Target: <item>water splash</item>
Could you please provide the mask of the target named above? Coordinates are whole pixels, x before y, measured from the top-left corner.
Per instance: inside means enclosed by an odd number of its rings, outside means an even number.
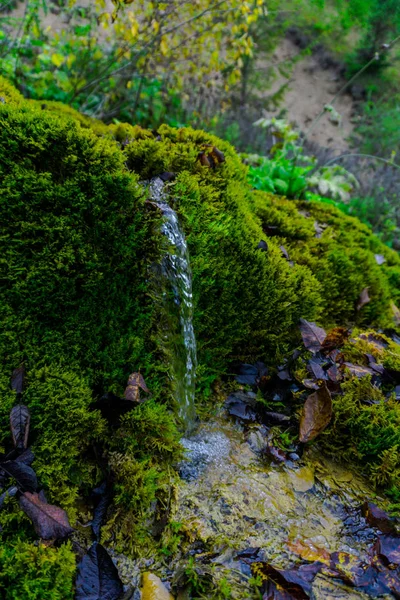
[[[196,341],[193,326],[193,308],[192,277],[187,244],[176,213],[168,204],[163,181],[157,177],[149,181],[149,197],[159,208],[163,215],[162,233],[167,237],[170,247],[170,251],[163,259],[161,268],[162,274],[166,281],[167,292],[165,292],[165,298],[168,303],[169,319],[168,343],[172,350],[172,374],[174,383],[176,399],[179,407],[179,414],[185,424],[187,431],[192,428],[195,418],[194,398],[195,394],[195,373],[197,361],[196,354]],[[168,302],[169,297],[173,300]]]

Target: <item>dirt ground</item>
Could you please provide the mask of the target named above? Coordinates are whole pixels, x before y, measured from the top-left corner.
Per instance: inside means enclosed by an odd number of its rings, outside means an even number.
[[[271,114],[279,114],[283,108],[287,111],[286,117],[304,132],[308,130],[325,105],[330,104],[335,94],[345,82],[334,69],[323,69],[319,63],[317,56],[305,56],[296,63],[289,79],[279,74],[270,89],[262,93],[267,96],[276,93],[285,83],[289,84],[283,100],[277,109]],[[321,147],[330,149],[340,153],[348,150],[349,145],[347,140],[353,130],[352,117],[354,113],[354,104],[350,95],[344,93],[339,96],[334,106],[340,117],[340,124],[335,124],[330,121],[328,112],[324,115],[308,137],[309,141],[317,143]],[[273,64],[281,63],[289,58],[299,55],[300,49],[289,39],[283,39],[273,55],[272,60]],[[270,68],[271,60],[260,57],[257,62],[256,69],[261,72],[263,68]]]

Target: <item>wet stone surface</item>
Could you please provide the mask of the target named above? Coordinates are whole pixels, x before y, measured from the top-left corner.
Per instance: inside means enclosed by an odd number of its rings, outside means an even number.
[[[205,560],[217,567],[213,576],[227,578],[232,587],[232,598],[257,598],[257,591],[247,583],[251,574],[251,555],[257,554],[256,559],[268,562],[281,569],[287,569],[303,561],[293,549],[297,543],[329,553],[346,552],[360,560],[368,562],[369,553],[377,537],[376,531],[368,525],[360,509],[363,502],[373,496],[373,491],[358,474],[322,457],[317,448],[306,450],[302,458],[279,463],[264,460],[263,442],[267,443],[267,428],[256,426],[244,429],[224,414],[213,422],[201,425],[193,436],[182,441],[187,451],[187,460],[180,467],[182,481],[177,491],[177,503],[173,519],[181,523],[185,539],[185,554],[197,554],[200,562]],[[374,598],[351,587],[339,580],[319,574],[313,582],[312,598]]]

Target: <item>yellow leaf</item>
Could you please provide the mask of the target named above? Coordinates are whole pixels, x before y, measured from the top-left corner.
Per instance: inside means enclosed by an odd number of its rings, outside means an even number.
[[[128,81],[126,85],[127,89],[131,89],[132,85],[132,81]]]
[[[157,21],[153,19],[152,21],[152,25],[153,29],[156,34],[159,32],[160,26],[159,22],[157,22]]]
[[[76,56],[73,54],[69,54],[67,58],[67,65],[69,69],[75,61],[76,60]]]
[[[139,25],[138,25],[137,21],[135,21],[132,26],[130,31],[134,39],[135,38],[136,38],[138,34],[139,29]]]
[[[64,56],[56,53],[51,56],[51,60],[54,65],[59,68],[64,62]]]
[[[166,56],[168,52],[168,47],[165,36],[163,36],[161,40],[160,47],[161,53],[164,55],[162,56]]]

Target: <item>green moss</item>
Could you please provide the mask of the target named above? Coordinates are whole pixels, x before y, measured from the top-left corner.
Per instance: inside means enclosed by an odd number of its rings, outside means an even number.
[[[12,547],[3,544],[0,548],[0,581],[1,597],[5,600],[72,600],[74,596],[73,591],[73,583],[75,571],[75,557],[70,543],[63,544],[59,548],[47,547],[42,544],[36,545],[22,541],[17,543]]]
[[[390,494],[400,494],[400,459],[397,451],[400,446],[400,404],[392,397],[386,398],[380,390],[372,385],[369,377],[364,377],[360,379],[354,378],[342,384],[343,395],[333,396],[333,423],[323,434],[323,443],[326,451],[331,452],[333,447],[335,456],[360,464],[364,471],[376,485],[384,486]]]
[[[392,326],[391,300],[399,301],[400,261],[397,253],[384,246],[370,230],[356,219],[346,216],[333,206],[325,203],[288,201],[271,195],[256,193],[256,209],[264,228],[275,227],[274,231],[276,240],[285,246],[291,259],[297,264],[305,266],[317,279],[320,286],[322,318],[325,325],[343,324],[352,321],[360,325]],[[356,308],[360,294],[367,287],[371,301],[358,312]],[[374,254],[382,254],[387,261],[382,265],[378,265]],[[323,230],[319,238],[316,235],[315,223],[322,225]]]
[[[9,104],[14,106],[16,105],[20,105],[24,103],[24,99],[20,92],[15,89],[4,77],[0,76],[0,102]]]

